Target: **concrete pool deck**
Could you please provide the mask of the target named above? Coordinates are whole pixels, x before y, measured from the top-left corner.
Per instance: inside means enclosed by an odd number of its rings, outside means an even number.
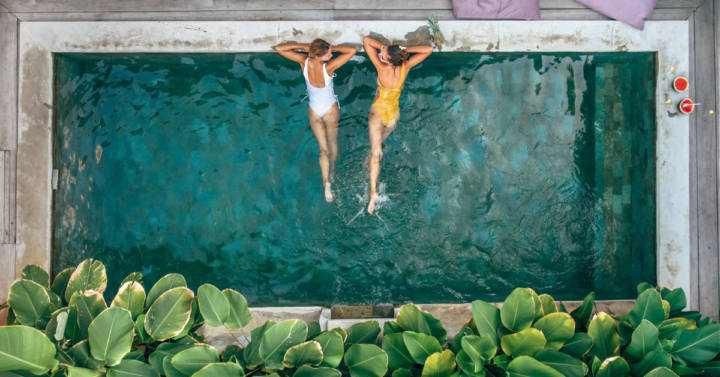
[[[282,41],[300,39],[302,35],[322,36],[334,43],[358,43],[362,34],[374,31],[392,39],[403,40],[407,32],[415,30],[425,22],[373,22],[347,21],[353,24],[368,24],[355,28],[343,27],[341,22],[266,22],[264,26],[258,23],[226,22],[201,23],[191,22],[114,22],[20,23],[19,106],[17,157],[17,245],[13,247],[16,257],[4,263],[13,264],[16,276],[27,263],[36,263],[49,268],[50,238],[50,204],[52,116],[52,52],[216,52],[269,51],[269,47]],[[659,68],[658,88],[668,88],[669,79],[676,74],[691,75],[687,43],[688,37],[688,21],[649,23],[645,31],[640,32],[620,23],[609,21],[585,22],[543,21],[537,22],[444,21],[442,27],[448,43],[443,51],[488,51],[506,52],[513,51],[658,51]],[[664,91],[658,90],[658,283],[671,287],[683,287],[692,297],[693,281],[690,226],[691,202],[689,171],[691,150],[689,137],[690,117],[668,117],[667,111],[673,112],[675,107],[665,106]],[[680,98],[673,92],[673,101]]]

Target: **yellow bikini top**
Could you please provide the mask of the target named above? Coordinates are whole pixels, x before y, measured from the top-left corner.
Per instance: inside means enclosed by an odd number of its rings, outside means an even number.
[[[379,76],[377,80],[378,86],[378,88],[380,92],[380,98],[377,99],[380,100],[383,96],[383,92],[388,91],[386,92],[391,92],[399,98],[399,93],[402,91],[404,83],[405,78],[405,64],[403,63],[401,67],[401,78],[400,83],[399,83],[397,88],[394,89],[385,87],[380,81]]]
[[[384,125],[388,125],[393,121],[399,117],[399,99],[403,88],[405,77],[405,65],[403,64],[401,68],[401,79],[397,88],[393,89],[385,87],[378,78],[377,82],[378,84],[378,98],[372,105],[382,118]]]

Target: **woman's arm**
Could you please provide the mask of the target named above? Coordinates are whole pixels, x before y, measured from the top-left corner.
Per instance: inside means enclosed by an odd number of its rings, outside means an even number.
[[[302,49],[307,51],[309,48],[309,44],[286,43],[275,46],[276,51],[281,55],[293,61],[303,64],[309,55],[293,51],[297,49]]]
[[[415,55],[411,56],[406,64],[408,70],[413,67],[419,64],[429,56],[433,51],[433,47],[429,46],[412,46],[414,47],[409,47],[404,50]]]
[[[341,53],[341,55],[329,61],[326,66],[326,70],[328,75],[332,75],[335,70],[346,63],[355,55],[357,51],[355,48],[347,46],[331,46],[331,51],[336,51]]]
[[[363,46],[365,51],[368,55],[372,62],[377,68],[383,65],[379,59],[378,54],[378,50],[382,48],[383,44],[367,36],[363,38]]]

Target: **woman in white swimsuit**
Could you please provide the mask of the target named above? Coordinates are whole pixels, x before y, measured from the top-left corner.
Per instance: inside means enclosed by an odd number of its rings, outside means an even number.
[[[350,60],[357,53],[355,48],[344,46],[333,46],[321,39],[315,39],[311,44],[301,44],[287,43],[276,46],[276,51],[285,57],[301,65],[306,82],[309,101],[308,114],[310,125],[319,145],[319,159],[325,192],[325,197],[328,202],[333,201],[330,179],[333,175],[335,161],[337,157],[337,142],[339,114],[339,104],[333,89],[333,79],[335,70]],[[332,51],[342,53],[337,58],[333,59]],[[296,52],[296,48],[308,51],[308,54]]]

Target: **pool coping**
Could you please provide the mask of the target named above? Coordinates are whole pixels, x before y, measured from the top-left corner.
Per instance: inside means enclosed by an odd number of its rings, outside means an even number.
[[[414,32],[427,24],[420,21],[246,21],[242,22],[44,22],[20,23],[19,38],[18,152],[17,159],[17,219],[16,276],[26,264],[37,264],[50,271],[51,263],[52,214],[53,102],[53,53],[206,53],[271,52],[274,45],[287,41],[307,42],[312,38],[322,38],[333,44],[360,46],[362,37],[374,32],[393,41],[409,41],[418,36]],[[668,21],[646,22],[644,32],[614,21],[443,21],[441,25],[446,41],[441,52],[657,52],[658,65],[656,119],[657,123],[656,162],[657,186],[657,281],[659,285],[690,291],[689,168],[689,117],[676,115],[677,108],[665,102],[670,99],[676,104],[684,95],[670,91],[674,76],[689,76],[688,21]]]

